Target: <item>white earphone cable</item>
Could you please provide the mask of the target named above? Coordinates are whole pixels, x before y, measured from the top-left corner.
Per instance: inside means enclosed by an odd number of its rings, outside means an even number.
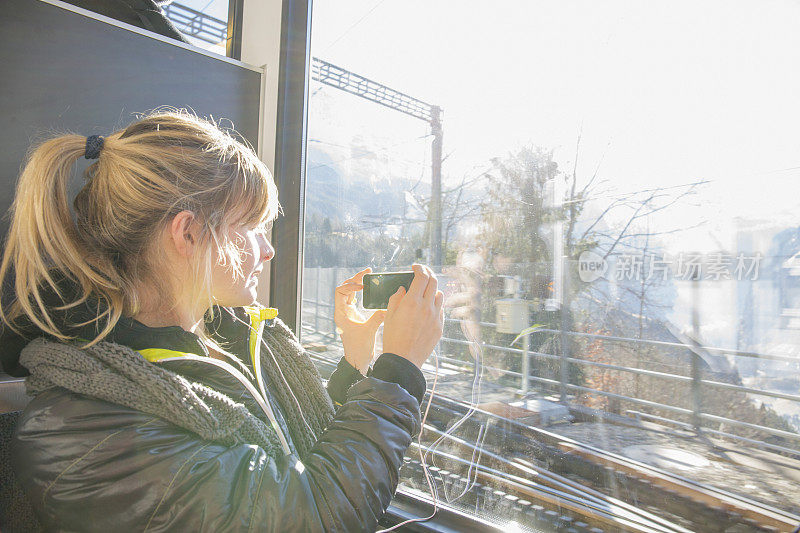
[[[260,351],[262,346],[266,348],[272,359],[279,374],[291,396],[297,408],[303,423],[316,441],[318,437],[308,423],[303,413],[299,402],[284,376],[276,357],[269,346],[263,338],[263,330],[265,322],[261,321],[257,329],[253,329],[252,325],[245,322],[235,316],[235,314],[229,311],[232,317],[237,321],[247,326],[251,331],[256,333],[256,342],[255,344],[256,356],[255,360],[259,362],[259,368],[254,369],[257,381],[263,395],[267,399],[260,368]]]
[[[383,530],[376,531],[376,533],[386,533],[409,523],[426,521],[434,517],[438,510],[438,493],[427,463],[427,457],[440,445],[444,438],[449,436],[468,420],[476,411],[478,399],[480,395],[483,371],[482,356],[482,346],[474,339],[470,338],[470,349],[475,360],[474,373],[469,410],[455,423],[449,428],[423,453],[422,436],[430,409],[434,397],[439,376],[439,351],[438,347],[433,351],[435,366],[434,379],[423,416],[421,420],[421,426],[417,441],[420,460],[428,487],[434,502],[434,508],[430,516],[409,519]],[[458,496],[452,498],[445,492],[448,503],[452,503],[462,497],[473,487],[477,477],[477,470],[476,466],[480,463],[486,431],[485,425],[481,425],[477,439],[477,449],[473,451],[467,474],[468,483]],[[317,436],[308,423],[303,414],[299,402],[286,381],[276,357],[262,336],[264,324],[263,320],[256,331],[257,338],[256,349],[259,354],[262,345],[266,348],[297,407],[302,420],[306,427],[317,441]],[[258,383],[262,393],[267,398],[261,377],[260,368],[255,370]],[[231,316],[254,331],[251,325],[246,323],[228,311]],[[255,359],[260,362],[260,358]]]

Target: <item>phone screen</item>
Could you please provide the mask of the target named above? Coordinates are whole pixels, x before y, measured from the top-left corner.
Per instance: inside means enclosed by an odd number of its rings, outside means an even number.
[[[365,274],[363,278],[363,307],[367,309],[387,309],[389,298],[402,286],[408,291],[414,276],[414,271],[404,271],[402,272],[389,272]]]

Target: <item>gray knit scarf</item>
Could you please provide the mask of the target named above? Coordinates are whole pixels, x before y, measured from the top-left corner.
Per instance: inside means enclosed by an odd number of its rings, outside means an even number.
[[[126,346],[109,342],[100,342],[90,348],[82,349],[72,345],[39,338],[29,343],[21,352],[20,362],[31,372],[25,383],[29,394],[34,395],[55,387],[132,408],[162,418],[203,438],[229,445],[245,443],[261,445],[272,458],[283,454],[278,438],[272,427],[248,411],[244,405],[209,387],[189,380],[146,360],[137,352]],[[316,368],[286,326],[280,321],[274,328],[265,328],[264,338],[278,361],[280,374],[273,361],[266,360],[263,367],[275,387],[271,390],[280,404],[294,443],[302,459],[314,445],[314,437],[305,426],[295,403],[282,378],[281,373],[296,397],[305,419],[318,436],[333,418],[333,407]]]

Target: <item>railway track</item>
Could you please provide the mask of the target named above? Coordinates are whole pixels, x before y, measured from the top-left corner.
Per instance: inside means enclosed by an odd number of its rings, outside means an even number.
[[[433,473],[444,489],[449,484],[449,492],[462,492],[471,485],[492,488],[486,495],[508,500],[512,502],[529,501],[537,505],[540,512],[537,521],[549,520],[554,527],[569,524],[573,527],[591,531],[624,531],[674,533],[688,533],[690,530],[650,513],[563,478],[535,471],[522,465],[516,464],[484,449],[481,463],[477,465],[472,479],[435,467]],[[434,456],[451,464],[466,466],[469,462],[455,454],[436,452]],[[460,439],[449,439],[466,452],[472,453],[474,446]],[[435,428],[429,427],[425,429],[441,435]],[[508,471],[516,471],[515,475]]]
[[[481,423],[486,427],[482,449],[476,448],[475,439],[466,440],[451,436],[445,437],[449,452],[435,451],[427,464],[444,464],[449,470],[433,467],[440,484],[447,482],[463,487],[469,482],[491,487],[505,498],[529,501],[557,515],[571,517],[571,524],[587,524],[586,530],[621,531],[794,531],[800,524],[800,517],[742,496],[696,482],[675,474],[539,429],[514,422],[484,411],[477,411],[461,431],[476,432]],[[469,407],[455,399],[436,397],[424,431],[438,438],[448,423],[463,415]],[[453,472],[467,469],[468,457],[481,456],[471,481]],[[607,495],[608,487],[625,488],[626,501]]]
[[[450,436],[444,437],[449,451],[434,450],[425,461],[436,481],[440,502],[447,503],[444,491],[460,493],[469,487],[458,500],[458,506],[472,509],[476,514],[504,518],[535,529],[594,533],[618,531],[679,532],[794,532],[800,525],[799,516],[740,495],[694,481],[678,475],[536,427],[530,426],[478,409],[460,431],[476,434],[481,424],[486,428],[482,447],[478,449],[474,440]],[[461,400],[436,394],[424,431],[429,435],[442,436],[445,428],[467,412],[471,406]],[[409,450],[401,473],[403,478],[418,480],[416,488],[424,495],[428,490],[418,456],[419,450],[415,441]],[[480,458],[479,464],[469,473],[467,456]],[[624,499],[607,494],[614,491],[624,493]],[[333,369],[332,362],[317,356],[319,360]]]

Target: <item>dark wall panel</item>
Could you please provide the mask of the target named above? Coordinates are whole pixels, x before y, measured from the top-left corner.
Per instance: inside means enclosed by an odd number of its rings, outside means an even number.
[[[69,131],[85,135],[106,134],[123,127],[134,120],[136,114],[162,106],[193,109],[197,114],[230,121],[248,141],[257,147],[261,84],[261,72],[101,21],[40,0],[3,0],[0,18],[0,147],[0,213],[6,213],[12,201],[14,189],[26,151],[32,142],[58,131]],[[81,173],[87,164],[80,160],[73,184],[73,194],[82,186]],[[0,234],[6,235],[8,223],[5,217],[0,224]]]

